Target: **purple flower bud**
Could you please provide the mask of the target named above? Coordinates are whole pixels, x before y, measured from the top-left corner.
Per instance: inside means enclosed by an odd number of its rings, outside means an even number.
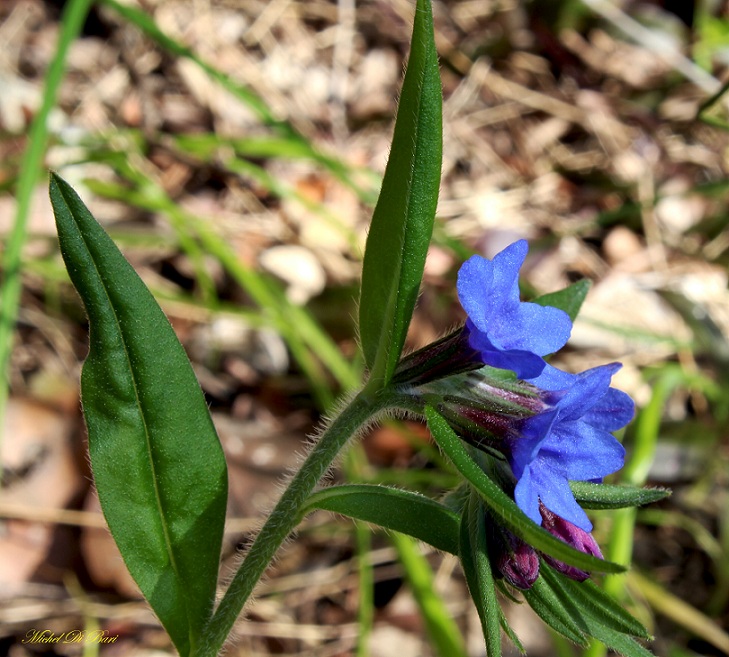
[[[402,359],[395,372],[393,382],[397,384],[407,384],[413,386],[418,386],[450,376],[480,368],[484,365],[478,352],[469,345],[469,334],[464,326]]]
[[[542,518],[542,526],[553,535],[581,552],[603,559],[600,549],[592,535],[568,521],[550,511],[544,505],[540,503],[540,511]],[[543,553],[544,560],[555,569],[571,579],[581,582],[589,578],[590,574],[585,571],[557,560]]]
[[[509,583],[519,589],[530,589],[538,577],[539,573],[539,558],[534,548],[524,542],[506,529],[502,528],[500,532],[500,538],[497,542],[499,550],[496,560],[497,569]]]

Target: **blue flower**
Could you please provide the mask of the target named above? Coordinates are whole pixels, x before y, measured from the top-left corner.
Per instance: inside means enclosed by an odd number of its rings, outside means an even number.
[[[532,381],[545,390],[542,396],[548,406],[544,411],[519,421],[517,434],[511,436],[508,457],[517,482],[514,494],[518,506],[537,524],[542,524],[540,501],[550,511],[587,532],[593,528],[585,513],[575,500],[569,486],[569,480],[601,481],[604,476],[622,468],[624,461],[624,449],[610,432],[618,430],[632,419],[634,411],[633,402],[627,394],[609,387],[612,376],[621,366],[618,362],[574,375],[547,366],[541,375]]]
[[[569,316],[561,310],[551,307],[519,301],[518,274],[528,251],[526,240],[520,240],[503,250],[491,260],[478,256],[473,256],[463,264],[459,271],[457,286],[460,301],[468,316],[466,327],[470,346],[480,354],[484,364],[494,367],[514,371],[518,378],[525,379],[538,376],[546,365],[542,357],[560,349],[568,340],[572,326]]]

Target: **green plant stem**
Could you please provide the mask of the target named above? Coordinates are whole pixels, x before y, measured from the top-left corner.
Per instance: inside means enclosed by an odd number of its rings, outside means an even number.
[[[46,76],[41,105],[30,129],[28,147],[23,155],[16,193],[17,201],[16,218],[6,248],[2,265],[4,276],[0,297],[0,426],[2,428],[8,393],[6,380],[21,292],[21,253],[27,237],[27,222],[31,207],[34,190],[39,180],[48,137],[48,117],[54,105],[64,72],[67,55],[70,45],[80,32],[90,7],[91,0],[72,0],[66,4],[62,19],[59,37],[55,55],[51,62]]]
[[[272,511],[232,580],[221,602],[203,634],[199,649],[194,652],[194,657],[215,657],[222,647],[244,605],[278,549],[301,520],[301,508],[343,447],[374,419],[378,413],[389,407],[395,407],[398,395],[392,390],[371,391],[366,386],[331,423],[318,439],[302,466],[295,475]]]

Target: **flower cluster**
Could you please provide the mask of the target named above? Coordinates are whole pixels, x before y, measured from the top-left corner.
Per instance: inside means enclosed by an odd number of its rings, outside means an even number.
[[[579,550],[600,557],[599,549],[589,533],[593,525],[574,498],[569,484],[571,480],[596,482],[623,467],[624,449],[611,433],[625,426],[633,418],[634,404],[625,393],[610,387],[611,378],[621,365],[615,362],[577,374],[567,373],[547,364],[544,357],[559,350],[568,340],[573,326],[570,317],[558,308],[520,301],[518,277],[529,247],[523,240],[509,246],[491,260],[476,255],[465,262],[458,274],[458,297],[469,318],[464,326],[444,339],[404,360],[396,376],[398,380],[410,383],[424,402],[434,405],[464,439],[479,448],[500,455],[510,466],[515,503],[531,520]],[[507,580],[525,589],[532,584],[538,572],[538,559],[532,548],[504,530],[497,541],[501,547],[499,568]],[[548,563],[575,579],[584,579],[588,574],[545,557]]]

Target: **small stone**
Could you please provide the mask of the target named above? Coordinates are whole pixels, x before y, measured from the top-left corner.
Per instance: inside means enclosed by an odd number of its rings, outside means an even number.
[[[311,251],[298,245],[279,245],[270,248],[262,253],[259,257],[259,261],[263,269],[276,276],[287,284],[287,295],[291,302],[299,305],[303,305],[324,290],[326,283],[326,277],[323,267]]]

